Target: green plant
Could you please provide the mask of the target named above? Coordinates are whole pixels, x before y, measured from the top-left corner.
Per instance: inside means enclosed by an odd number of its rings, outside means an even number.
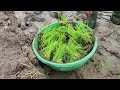
[[[84,25],[83,27],[83,23],[81,20],[79,24],[73,23],[74,22],[69,23],[65,17],[61,16],[60,20],[59,21],[60,24],[58,25],[45,28],[45,31],[41,34],[39,34],[39,39],[40,41],[39,46],[41,51],[46,58],[53,62],[62,63],[68,63],[73,62],[85,55],[88,51],[89,48],[87,47],[86,49],[86,46],[91,45],[91,48],[94,41],[92,40],[94,40],[94,36],[93,31],[89,31]]]

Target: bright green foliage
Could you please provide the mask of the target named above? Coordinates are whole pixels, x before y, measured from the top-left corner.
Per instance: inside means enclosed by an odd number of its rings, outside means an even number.
[[[63,63],[63,55],[65,54],[66,44],[64,44],[61,42],[58,46],[55,52],[54,53],[53,61],[55,62],[62,63]]]
[[[84,49],[84,46],[94,43],[92,42],[92,38],[94,38],[91,31],[88,31],[86,27],[82,25],[82,22],[79,23],[81,24],[73,24],[75,25],[68,23],[67,24],[67,19],[63,17],[61,17],[60,25],[57,26],[47,27],[43,33],[43,35],[38,39],[40,39],[42,43],[41,44],[42,50],[41,50],[44,56],[53,62],[62,63],[68,63],[76,61],[78,58],[83,56],[87,51],[88,50]]]

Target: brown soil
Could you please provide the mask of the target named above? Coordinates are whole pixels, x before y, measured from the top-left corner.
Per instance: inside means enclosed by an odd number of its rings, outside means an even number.
[[[120,78],[120,30],[120,25],[114,25],[111,21],[110,23],[109,19],[112,13],[111,11],[105,11],[99,12],[97,23],[97,25],[95,29],[96,34],[98,37],[98,48],[96,52],[92,58],[84,65],[80,68],[72,72],[66,72],[68,73],[54,71],[47,66],[37,60],[32,50],[31,44],[34,37],[37,34],[38,28],[42,28],[47,23],[55,22],[57,19],[49,14],[53,12],[45,11],[8,11],[0,11],[0,79],[34,79],[32,78],[39,79],[48,79],[46,78],[53,79],[116,79]],[[82,17],[85,19],[84,15],[82,13],[75,11],[62,11],[63,15],[69,18],[74,20],[79,18]]]

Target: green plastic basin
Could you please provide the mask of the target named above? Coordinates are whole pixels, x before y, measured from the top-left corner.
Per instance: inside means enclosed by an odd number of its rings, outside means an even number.
[[[39,55],[38,50],[38,37],[36,36],[33,40],[32,44],[32,48],[34,53],[38,59],[39,60],[43,63],[47,65],[53,69],[59,71],[71,71],[81,67],[83,65],[84,65],[95,52],[97,48],[97,36],[95,36],[95,39],[94,46],[90,53],[86,56],[81,59],[71,63],[60,64],[58,63],[51,62],[45,59]],[[57,22],[50,24],[47,26],[46,26],[43,28],[39,30],[38,35],[40,32],[44,32],[45,28],[55,25],[59,25],[59,23]],[[87,26],[88,25],[82,24],[88,28],[88,30],[93,30]]]

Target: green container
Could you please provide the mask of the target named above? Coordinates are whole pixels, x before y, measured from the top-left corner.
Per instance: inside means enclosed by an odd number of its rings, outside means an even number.
[[[88,55],[81,59],[74,62],[62,64],[51,62],[45,59],[39,55],[38,50],[38,37],[36,36],[33,40],[32,44],[32,48],[34,53],[38,59],[39,60],[53,69],[59,71],[71,71],[76,69],[80,67],[86,63],[89,59],[95,52],[97,48],[97,36],[95,36],[95,40],[93,49],[91,51]],[[40,29],[38,33],[43,32],[45,29],[46,28],[54,25],[59,25],[59,23],[57,22],[50,24],[49,25],[44,27],[44,28]],[[82,24],[88,28],[88,30],[93,30],[87,26],[88,25]]]

